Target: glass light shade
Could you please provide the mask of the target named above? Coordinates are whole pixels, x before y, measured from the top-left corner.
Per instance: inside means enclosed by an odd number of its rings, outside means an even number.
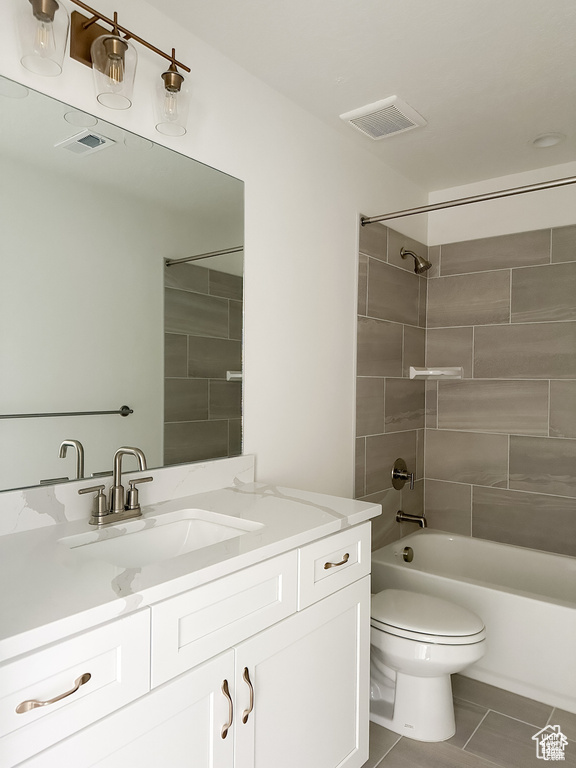
[[[92,66],[97,98],[100,103],[109,108],[121,110],[129,108],[132,104],[132,96],[137,60],[137,54],[133,45],[128,41],[114,34],[100,36],[92,43],[91,50]]]
[[[68,35],[69,27],[69,17],[68,12],[64,6],[56,0],[29,0],[30,5],[21,0],[21,8],[18,20],[22,51],[21,62],[24,67],[35,74],[46,76],[56,76],[61,73]]]
[[[172,67],[159,78],[157,83],[156,104],[156,130],[165,135],[178,137],[186,134],[190,98],[184,77]]]

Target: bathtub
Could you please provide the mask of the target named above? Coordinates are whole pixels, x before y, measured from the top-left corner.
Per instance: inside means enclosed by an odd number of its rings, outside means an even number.
[[[426,529],[410,535],[372,553],[372,593],[387,588],[406,589],[445,598],[472,610],[482,618],[487,630],[486,656],[463,672],[467,676],[576,714],[576,558],[439,532]],[[405,562],[402,552],[406,546],[413,549],[413,562]]]

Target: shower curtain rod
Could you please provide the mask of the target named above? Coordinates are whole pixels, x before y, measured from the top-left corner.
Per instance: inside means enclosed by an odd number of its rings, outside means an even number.
[[[454,207],[506,197],[524,193],[537,191],[576,183],[576,176],[572,176],[547,182],[523,186],[504,190],[492,193],[462,198],[433,204],[372,217],[362,217],[361,222],[362,226],[378,222]]]
[[[215,256],[230,254],[243,251],[243,246],[232,247],[232,248],[215,251],[177,259],[166,259],[165,264],[166,266],[198,260]]]

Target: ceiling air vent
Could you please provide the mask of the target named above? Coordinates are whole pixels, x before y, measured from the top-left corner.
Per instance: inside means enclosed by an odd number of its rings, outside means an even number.
[[[89,130],[85,130],[56,144],[53,146],[62,148],[79,155],[85,155],[93,153],[114,145],[116,142],[109,138]]]
[[[339,117],[373,140],[378,140],[422,126],[426,125],[426,120],[407,104],[395,96],[388,98],[341,115]]]

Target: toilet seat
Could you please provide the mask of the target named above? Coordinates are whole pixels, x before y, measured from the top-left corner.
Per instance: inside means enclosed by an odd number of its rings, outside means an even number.
[[[371,607],[371,625],[373,629],[415,641],[446,645],[467,645],[480,642],[487,636],[483,622],[476,614],[450,602],[429,595],[403,590],[387,589],[372,596]]]

